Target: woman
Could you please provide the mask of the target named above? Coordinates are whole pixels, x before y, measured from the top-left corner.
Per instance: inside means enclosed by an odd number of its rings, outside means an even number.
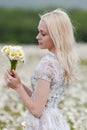
[[[74,47],[75,41],[73,33],[72,25],[70,19],[67,14],[63,11],[59,9],[57,9],[53,11],[42,15],[38,26],[38,36],[37,34],[36,38],[38,41],[39,47],[42,49],[48,49],[49,51],[41,60],[37,67],[36,68],[35,72],[31,79],[31,84],[33,89],[32,93],[26,86],[22,84],[18,75],[15,71],[11,71],[7,70],[5,74],[5,80],[8,86],[9,86],[15,90],[20,96],[24,102],[28,110],[27,124],[26,129],[29,130],[69,130],[69,126],[68,125],[60,113],[58,109],[58,104],[62,96],[67,88],[72,82],[75,78],[77,59],[75,53],[75,49]]]

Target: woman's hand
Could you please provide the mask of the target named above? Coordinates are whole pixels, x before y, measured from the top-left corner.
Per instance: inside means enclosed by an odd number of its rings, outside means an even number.
[[[4,78],[5,78],[6,85],[13,89],[15,89],[15,90],[21,87],[22,85],[21,81],[17,73],[13,70],[12,71],[8,70],[5,72],[5,74]]]

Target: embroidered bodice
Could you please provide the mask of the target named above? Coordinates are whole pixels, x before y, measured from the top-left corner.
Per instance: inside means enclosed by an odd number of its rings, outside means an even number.
[[[35,92],[37,84],[37,82],[38,78],[39,78],[49,81],[51,85],[50,86],[50,91],[48,95],[47,104],[46,102],[46,107],[57,107],[58,103],[60,100],[67,86],[67,82],[66,84],[64,77],[64,72],[59,63],[58,59],[55,54],[54,54],[51,52],[48,53],[42,58],[40,62],[36,68],[35,72],[31,79],[31,85],[34,92]]]

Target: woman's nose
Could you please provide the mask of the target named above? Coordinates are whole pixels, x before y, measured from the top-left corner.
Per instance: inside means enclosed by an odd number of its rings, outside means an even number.
[[[38,34],[36,37],[37,41],[38,39]]]
[[[36,37],[37,40],[41,38],[40,33],[38,33],[38,35]]]

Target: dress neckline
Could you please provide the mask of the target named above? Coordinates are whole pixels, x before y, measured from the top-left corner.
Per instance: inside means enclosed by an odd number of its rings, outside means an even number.
[[[56,54],[50,51],[48,53],[53,56],[56,57],[57,57]]]

